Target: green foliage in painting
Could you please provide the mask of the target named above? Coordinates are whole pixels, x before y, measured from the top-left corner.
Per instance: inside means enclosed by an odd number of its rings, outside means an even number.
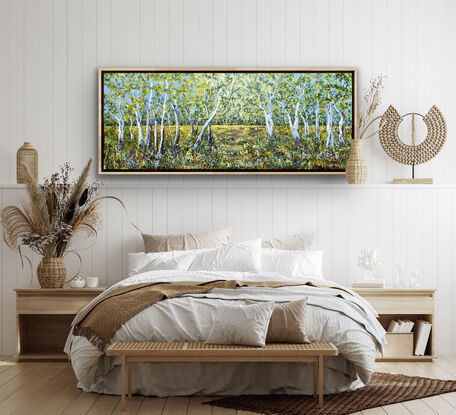
[[[349,154],[352,129],[352,72],[295,73],[270,72],[266,73],[194,72],[190,73],[162,72],[133,73],[129,72],[105,72],[103,82],[104,91],[103,104],[103,166],[105,170],[228,170],[311,170],[343,170]]]

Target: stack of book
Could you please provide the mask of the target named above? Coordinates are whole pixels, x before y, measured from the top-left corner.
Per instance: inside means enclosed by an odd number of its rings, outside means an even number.
[[[414,354],[418,356],[424,356],[425,352],[428,341],[430,335],[432,324],[426,321],[422,320],[418,320],[416,323],[415,334],[415,349]]]
[[[419,356],[423,356],[425,353],[427,345],[430,335],[432,324],[424,320],[417,320],[416,323],[406,319],[399,320],[392,320],[389,325],[387,332],[392,333],[411,333],[414,327],[414,355]]]
[[[415,323],[409,320],[404,319],[406,320],[392,320],[387,330],[387,332],[394,333],[409,333],[411,332],[413,328]]]

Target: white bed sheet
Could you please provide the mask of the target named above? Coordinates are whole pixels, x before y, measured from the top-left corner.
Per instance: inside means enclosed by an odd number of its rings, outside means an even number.
[[[304,286],[292,286],[279,288],[241,287],[234,290],[226,289],[213,289],[208,293],[181,297],[160,302],[144,310],[125,323],[115,334],[111,341],[206,341],[218,306],[226,302],[244,304],[244,299],[283,302],[308,297],[306,321],[307,332],[311,341],[331,341],[339,350],[339,357],[325,359],[325,393],[332,393],[359,387],[368,381],[372,373],[377,347],[380,351],[385,342],[383,329],[376,319],[376,313],[360,296],[342,291]],[[207,363],[203,364],[139,363],[134,365],[133,388],[134,393],[158,396],[187,395],[261,394],[272,393],[307,394],[312,393],[312,370],[309,364],[257,364],[221,364]],[[120,394],[120,382],[119,359],[107,357],[83,337],[70,335],[64,350],[69,355],[80,386],[86,391]],[[204,281],[231,279],[254,281],[297,281],[280,274],[265,273],[154,271],[141,274],[124,280],[105,291],[101,296],[118,287],[149,281],[179,281],[183,280]],[[339,286],[335,283],[304,278],[300,282],[309,280],[319,284],[324,283]]]

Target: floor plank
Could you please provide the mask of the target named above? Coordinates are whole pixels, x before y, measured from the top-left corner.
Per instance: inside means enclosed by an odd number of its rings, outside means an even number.
[[[19,406],[11,413],[17,415],[34,413],[37,408],[41,408],[44,404],[56,396],[69,384],[73,384],[74,374],[70,367],[66,367],[58,373],[59,374],[43,384],[42,386],[31,391],[27,397],[26,401]]]
[[[59,414],[63,412],[75,399],[78,395],[82,393],[80,389],[77,388],[77,382],[76,378],[72,378],[74,379],[69,383],[55,396],[40,407],[36,415],[40,415]]]
[[[450,361],[452,360],[445,359],[445,357],[440,357],[436,359],[435,359],[433,363],[438,366],[445,370],[446,370],[454,376],[456,376],[456,362]]]
[[[412,401],[403,402],[403,405],[414,415],[434,415],[437,413],[433,410],[423,402],[420,400],[414,400]]]
[[[81,392],[65,409],[62,413],[62,415],[84,415],[88,412],[98,399],[101,395],[95,393],[91,393]]]
[[[121,405],[120,398],[117,405],[112,414],[115,415],[136,415],[142,406],[146,399],[142,396],[134,396],[129,400],[128,405],[126,411],[122,411],[121,409]],[[143,412],[143,414],[148,414],[148,412]]]
[[[456,408],[456,392],[453,392],[449,393],[440,395],[441,397],[454,407]]]
[[[103,395],[98,398],[94,404],[87,413],[87,415],[97,415],[112,414],[118,403],[120,399],[117,395]]]
[[[165,398],[156,398],[148,397],[146,398],[145,398],[140,408],[139,407],[138,415],[161,415],[167,399]]]
[[[382,409],[384,408],[379,407],[377,408],[373,408],[365,410],[362,410],[361,413],[363,415],[384,415],[387,413]]]
[[[203,406],[202,402],[206,402],[211,400],[211,398],[209,397],[191,397],[190,400],[187,412],[187,415],[211,415],[212,411],[212,406],[206,404],[204,405]]]
[[[190,399],[187,397],[169,397],[166,401],[165,405],[163,409],[162,415],[179,415],[186,414],[189,405]]]
[[[410,415],[411,413],[402,403],[398,403],[396,404],[388,405],[382,407],[387,414],[390,415]]]
[[[14,385],[15,390],[0,402],[0,412],[2,415],[11,413],[19,407],[25,402],[29,404],[33,403],[33,398],[37,396],[37,390],[43,387],[43,385],[58,375],[66,367],[59,364],[49,364],[45,371],[36,369],[36,371],[28,373],[20,373],[5,385]]]
[[[455,408],[446,401],[439,396],[433,396],[426,398],[422,399],[422,401],[437,413],[440,415],[454,415],[456,411],[455,412]]]

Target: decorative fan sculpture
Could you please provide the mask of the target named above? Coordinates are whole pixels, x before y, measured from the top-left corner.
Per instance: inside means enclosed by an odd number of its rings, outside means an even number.
[[[425,116],[415,112],[407,113],[402,117],[394,107],[390,105],[380,120],[379,131],[379,136],[380,142],[384,150],[391,158],[400,163],[412,166],[412,179],[394,179],[394,183],[432,183],[432,179],[415,179],[414,170],[415,165],[425,163],[437,155],[442,148],[445,142],[447,129],[445,120],[440,110],[434,105]],[[406,116],[412,116],[412,136],[411,145],[406,144],[399,138],[398,131],[399,126]],[[415,120],[416,115],[422,117],[427,129],[427,134],[425,140],[417,145],[416,143]]]

